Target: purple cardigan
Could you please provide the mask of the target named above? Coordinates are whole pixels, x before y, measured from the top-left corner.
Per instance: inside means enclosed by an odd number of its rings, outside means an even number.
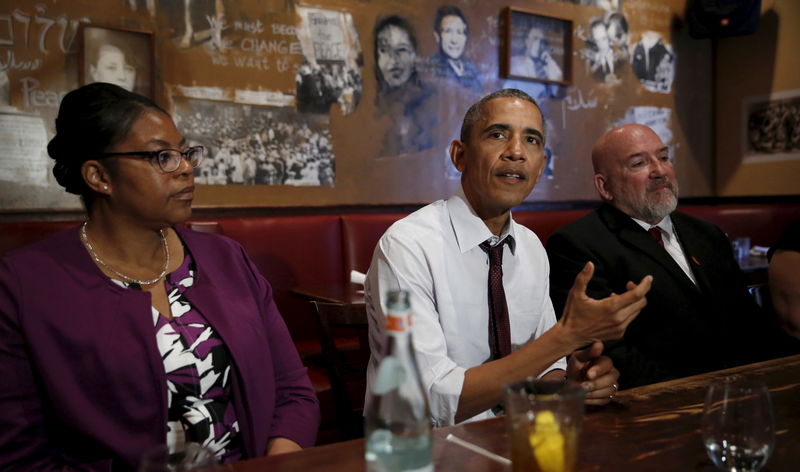
[[[156,345],[149,293],[118,287],[102,273],[79,242],[78,228],[73,228],[6,255],[0,263],[0,470],[72,470],[113,471],[134,469],[142,452],[165,442],[167,410],[166,373]],[[319,408],[316,396],[285,325],[273,301],[271,288],[239,245],[228,238],[175,228],[199,267],[194,285],[185,294],[194,306],[202,312],[227,345],[235,367],[233,387],[236,411],[247,458],[264,455],[268,438],[286,437],[305,447],[313,445],[319,422]]]

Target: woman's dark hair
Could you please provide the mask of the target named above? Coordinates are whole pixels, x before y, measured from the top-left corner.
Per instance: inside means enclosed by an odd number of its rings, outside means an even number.
[[[81,169],[84,162],[98,157],[127,136],[133,124],[146,109],[154,109],[168,114],[150,99],[109,83],[92,83],[67,93],[62,100],[56,120],[56,134],[47,146],[48,153],[55,162],[53,173],[57,181],[67,192],[82,196],[86,199],[92,196],[82,176]]]
[[[403,17],[396,15],[392,15],[378,20],[375,25],[373,32],[373,39],[374,65],[375,75],[378,80],[378,84],[379,92],[384,92],[390,88],[388,85],[378,64],[378,36],[383,30],[393,26],[401,30],[405,31],[416,54],[417,48],[417,43],[413,29],[410,23]],[[416,71],[414,71],[409,81],[416,81]]]

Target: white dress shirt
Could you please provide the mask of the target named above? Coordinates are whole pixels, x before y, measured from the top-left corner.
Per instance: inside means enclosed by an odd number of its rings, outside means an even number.
[[[692,272],[689,264],[678,238],[673,225],[669,216],[667,216],[656,225],[661,232],[664,244],[664,248],[692,282],[697,285],[696,279]],[[654,226],[644,221],[635,218],[631,218],[647,231]]]
[[[449,199],[434,202],[392,225],[378,242],[365,284],[365,296],[370,325],[369,340],[372,354],[367,373],[367,405],[370,400],[371,386],[381,357],[387,292],[400,289],[409,291],[413,316],[412,339],[424,386],[429,398],[433,424],[438,427],[454,423],[466,370],[489,361],[488,256],[479,246],[485,240],[495,243],[504,237],[511,238],[503,252],[503,282],[509,311],[512,351],[540,336],[557,322],[549,295],[549,263],[542,244],[533,232],[511,220],[501,238],[496,238],[468,204],[462,189],[458,193]],[[543,374],[555,368],[566,369],[566,360],[562,358],[555,361]],[[490,409],[470,419],[475,420],[496,416]]]

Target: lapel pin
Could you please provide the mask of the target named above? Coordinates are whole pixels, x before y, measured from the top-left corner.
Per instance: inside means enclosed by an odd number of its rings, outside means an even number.
[[[694,256],[691,256],[691,259],[695,265],[700,266],[701,266],[701,264],[699,260]]]

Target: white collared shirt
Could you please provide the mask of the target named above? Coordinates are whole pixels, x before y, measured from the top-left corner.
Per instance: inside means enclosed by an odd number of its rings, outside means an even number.
[[[692,282],[697,285],[696,279],[691,270],[690,266],[676,234],[670,216],[667,216],[656,225],[652,225],[644,221],[635,218],[631,218],[647,231],[654,226],[658,227],[661,231],[664,248]]]
[[[417,360],[428,396],[434,425],[438,427],[454,423],[466,370],[489,361],[488,256],[478,245],[494,236],[470,206],[460,188],[458,193],[449,199],[432,203],[392,225],[383,236],[376,247],[365,285],[365,295],[370,324],[369,338],[372,355],[367,373],[367,404],[369,404],[372,381],[381,358],[386,292],[400,289],[409,291],[413,318],[412,336]],[[542,244],[534,233],[511,220],[504,233],[492,242],[498,242],[504,237],[513,238],[503,248],[503,282],[509,311],[512,351],[540,336],[557,322],[549,295],[549,264]],[[555,368],[566,369],[566,360],[562,358],[555,361],[543,374]],[[496,416],[488,410],[470,419],[475,420]]]

